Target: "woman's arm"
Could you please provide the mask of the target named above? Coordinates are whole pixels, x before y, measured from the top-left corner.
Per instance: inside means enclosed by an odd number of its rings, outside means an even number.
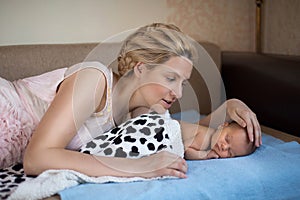
[[[254,141],[257,147],[259,147],[262,143],[261,134],[261,130],[260,125],[256,117],[256,116],[246,104],[241,101],[237,99],[229,99],[224,103],[216,110],[206,117],[200,120],[199,123],[201,125],[208,126],[217,127],[225,122],[236,121],[239,125],[243,127],[247,127],[247,131],[249,138],[250,141]]]
[[[102,100],[106,86],[105,77],[101,72],[95,69],[85,69],[69,77],[62,83],[58,92],[52,103],[48,109],[34,133],[26,150],[24,158],[24,169],[26,174],[37,175],[46,170],[51,169],[72,169],[91,176],[101,176],[106,175],[127,177],[132,176],[154,177],[155,176],[170,175],[184,178],[187,169],[186,162],[182,159],[168,153],[162,153],[142,159],[126,159],[116,158],[94,157],[90,155],[64,149],[77,132],[78,129],[91,114],[97,110],[101,110]],[[143,169],[148,164],[151,163],[153,167],[146,172],[138,169]],[[162,159],[169,161],[160,166]],[[117,168],[119,166],[126,166],[125,170]]]

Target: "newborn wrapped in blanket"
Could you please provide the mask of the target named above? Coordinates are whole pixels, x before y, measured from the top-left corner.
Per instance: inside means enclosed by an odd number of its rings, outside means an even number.
[[[150,113],[148,114],[144,114],[129,120],[123,123],[117,127],[97,137],[83,146],[79,151],[82,152],[99,156],[121,157],[130,158],[139,158],[144,156],[148,156],[159,151],[165,150],[175,154],[181,157],[184,155],[184,149],[181,136],[181,131],[179,123],[175,120],[172,119],[168,113],[162,115],[155,113]]]

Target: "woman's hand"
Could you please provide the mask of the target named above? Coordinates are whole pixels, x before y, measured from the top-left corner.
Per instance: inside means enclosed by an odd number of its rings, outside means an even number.
[[[143,164],[143,170],[147,170],[149,172],[144,173],[142,176],[147,178],[163,176],[174,176],[180,178],[187,178],[186,174],[188,167],[186,161],[182,158],[176,155],[166,151],[162,151],[147,157],[142,158],[144,163]]]
[[[258,121],[255,114],[251,110],[246,104],[241,101],[237,99],[230,99],[225,102],[227,107],[226,112],[226,119],[236,121],[240,126],[248,128],[247,129],[247,131],[250,141],[255,142],[255,144],[258,148],[262,143],[261,133],[261,129]]]
[[[174,176],[180,178],[186,178],[187,166],[186,161],[182,158],[176,155],[166,151],[163,151],[144,157],[137,159],[122,158],[100,157],[94,156],[97,160],[101,162],[101,165],[104,165],[117,172],[118,176],[129,177],[138,177],[151,178],[165,176]]]

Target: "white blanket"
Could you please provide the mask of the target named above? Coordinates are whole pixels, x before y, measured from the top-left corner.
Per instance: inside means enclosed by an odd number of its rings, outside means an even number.
[[[153,180],[169,178],[175,178],[169,176],[147,179],[139,177],[127,178],[115,177],[109,176],[95,177],[91,177],[75,171],[71,170],[47,170],[41,174],[37,177],[26,181],[20,184],[18,188],[14,192],[8,199],[11,200],[21,200],[25,199],[30,200],[34,200],[49,197],[67,188],[78,185],[84,183],[96,183],[119,182],[147,181]],[[170,119],[167,124],[166,129],[170,134],[173,148],[173,153],[183,158],[184,153],[184,149],[181,136],[181,131],[179,123],[177,121]]]
[[[140,178],[142,177],[125,178],[109,176],[97,177],[91,177],[75,171],[71,170],[47,170],[35,178],[21,183],[14,193],[7,199],[10,200],[36,200],[48,197],[58,193],[58,192],[70,187],[85,183],[97,183],[120,182],[146,181],[161,179],[170,178],[175,178],[173,177],[159,177],[150,179]]]

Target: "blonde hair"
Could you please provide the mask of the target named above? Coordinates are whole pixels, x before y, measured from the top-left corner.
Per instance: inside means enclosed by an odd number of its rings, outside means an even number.
[[[178,56],[182,56],[192,60],[192,45],[189,38],[183,34],[177,26],[170,24],[158,23],[154,23],[140,28],[135,32],[127,37],[122,46],[118,58],[118,73],[122,76],[134,68],[139,61],[147,65],[156,64],[161,64],[167,61],[172,57]]]

